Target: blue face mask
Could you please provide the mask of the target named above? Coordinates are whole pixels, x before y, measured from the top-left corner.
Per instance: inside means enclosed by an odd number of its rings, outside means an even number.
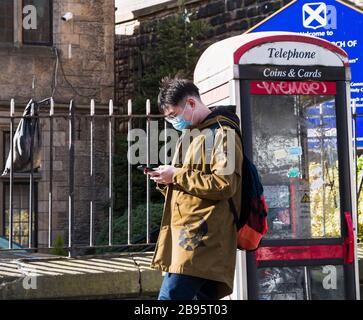
[[[193,121],[185,120],[184,115],[184,113],[186,109],[186,107],[185,107],[182,114],[179,115],[172,119],[168,119],[166,118],[167,121],[172,124],[175,129],[181,131],[191,126]],[[193,110],[193,114],[194,116],[194,112]]]

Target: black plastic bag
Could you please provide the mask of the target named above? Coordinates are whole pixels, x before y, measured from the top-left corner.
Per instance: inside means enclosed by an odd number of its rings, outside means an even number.
[[[33,156],[33,169],[35,170],[41,166],[41,135],[39,125],[39,118],[22,118],[19,123],[14,135],[13,142],[13,171],[27,172],[31,170],[31,153]],[[30,116],[33,108],[33,114],[34,116],[38,115],[38,107],[37,103],[30,99],[24,111],[23,116]],[[6,175],[10,172],[11,158],[11,149],[9,152],[5,168],[2,175]]]

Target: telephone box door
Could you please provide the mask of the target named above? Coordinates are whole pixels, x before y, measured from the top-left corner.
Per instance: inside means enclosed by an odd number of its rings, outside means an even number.
[[[353,223],[351,216],[350,181],[349,142],[347,112],[345,107],[346,85],[344,81],[277,81],[241,80],[241,90],[244,101],[241,105],[242,125],[245,143],[245,148],[259,170],[264,188],[264,193],[269,209],[268,221],[269,229],[260,249],[247,255],[248,267],[248,299],[313,299],[355,299]]]

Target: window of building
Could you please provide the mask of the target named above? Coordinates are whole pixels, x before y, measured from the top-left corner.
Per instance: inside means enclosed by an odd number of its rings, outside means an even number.
[[[0,36],[0,43],[10,43],[14,41],[14,5],[13,0],[1,0],[0,3],[0,31],[1,29]]]
[[[29,181],[24,181],[23,177],[21,181],[15,174],[14,178],[13,191],[13,242],[23,246],[27,247],[29,243],[29,195],[30,197]],[[3,230],[1,230],[2,234],[7,238],[9,237],[9,211],[10,189],[10,181],[3,181],[3,197],[2,220]],[[34,247],[37,242],[36,221],[37,213],[37,184],[34,182],[33,206],[32,233],[32,240]],[[10,136],[10,131],[3,131],[3,163],[5,164],[9,152],[10,142],[9,144]]]
[[[15,183],[13,186],[13,241],[18,244],[24,246],[28,246],[29,238],[29,185],[22,183]],[[10,186],[7,182],[4,186],[4,202],[5,206],[4,211],[4,235],[7,239],[9,236],[9,194]],[[34,218],[33,220],[33,236],[34,234]]]
[[[50,0],[23,0],[23,7],[30,5],[34,6],[36,9],[36,29],[28,29],[22,28],[23,32],[23,44],[50,45],[52,44],[52,5]],[[26,14],[23,14],[23,19],[24,19]]]
[[[0,0],[0,43],[22,43],[28,45],[52,45],[52,6],[53,0]],[[24,8],[28,9],[23,12]]]

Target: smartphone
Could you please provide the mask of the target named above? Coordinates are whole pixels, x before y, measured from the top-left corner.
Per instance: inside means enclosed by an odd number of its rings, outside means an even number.
[[[149,167],[144,165],[140,165],[136,168],[139,170],[143,172],[146,172],[155,170],[157,167]]]

